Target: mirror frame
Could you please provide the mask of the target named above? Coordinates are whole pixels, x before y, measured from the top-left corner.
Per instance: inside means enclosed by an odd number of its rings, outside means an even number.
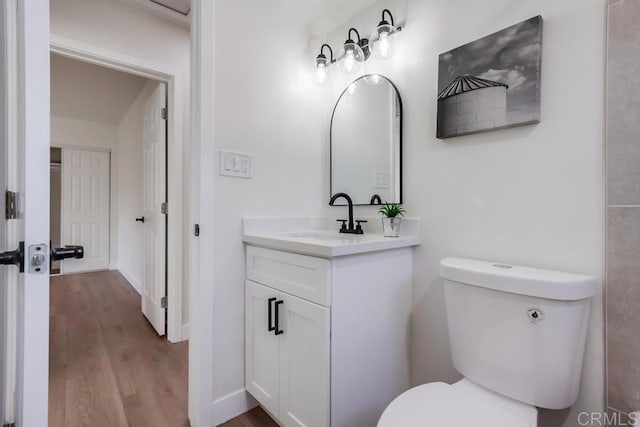
[[[373,73],[369,74],[363,75],[353,81],[342,91],[333,109],[330,124],[330,130],[329,134],[330,138],[330,150],[329,154],[330,180],[329,190],[330,188],[329,200],[333,195],[333,169],[332,165],[333,155],[333,123],[336,110],[340,101],[345,95],[351,85],[361,80],[374,75],[377,75],[386,80],[392,87],[394,89],[397,96],[400,115],[399,132],[399,174],[398,172],[399,188],[398,203],[403,204],[403,125],[404,115],[402,98],[400,92],[395,84],[387,77],[380,74]],[[363,204],[353,203],[354,206],[379,206],[381,205]],[[336,204],[328,206],[347,206],[347,204]]]

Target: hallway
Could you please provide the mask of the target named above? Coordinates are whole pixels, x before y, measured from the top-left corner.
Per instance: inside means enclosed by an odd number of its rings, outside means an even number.
[[[188,343],[171,344],[164,338],[157,335],[140,311],[140,296],[117,270],[92,273],[51,277],[49,408],[49,427],[76,426],[106,427],[127,426],[181,427],[187,425],[187,389]]]

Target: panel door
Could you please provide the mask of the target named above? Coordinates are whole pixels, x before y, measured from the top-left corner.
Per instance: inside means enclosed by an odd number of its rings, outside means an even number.
[[[0,425],[9,424],[11,408],[7,404],[7,396],[11,393],[8,378],[9,374],[5,361],[8,356],[9,349],[8,342],[9,329],[7,325],[9,304],[8,299],[8,283],[14,275],[17,281],[17,272],[0,266],[0,358],[4,361],[0,365]],[[0,123],[0,192],[8,190],[7,159],[8,146],[7,141],[7,115],[3,112],[7,111],[7,62],[7,53],[5,45],[5,32],[3,29],[0,33],[0,104],[1,108]],[[7,250],[12,246],[7,240],[7,219],[1,214],[5,212],[5,197],[0,193],[0,252]],[[0,22],[4,25],[6,21],[5,5],[0,5]]]
[[[61,273],[70,273],[101,270],[109,269],[110,228],[110,154],[106,152],[62,148],[62,220],[61,235],[63,245],[79,245],[84,246],[85,252],[84,258],[79,260],[65,260],[61,262]]]
[[[246,280],[245,293],[245,375],[246,389],[253,396],[269,411],[277,417],[279,413],[280,391],[280,336],[275,336],[275,330],[271,330],[275,324],[275,301],[280,300],[281,294],[271,288]]]
[[[284,333],[280,337],[280,388],[281,392],[280,407],[280,419],[285,427],[324,427],[330,425],[330,309],[326,307],[283,293],[283,303],[280,307],[280,326]]]
[[[159,335],[165,335],[166,325],[166,309],[163,305],[163,299],[166,295],[166,241],[167,227],[166,216],[162,210],[162,205],[166,200],[166,122],[163,117],[162,111],[166,104],[166,85],[159,82],[157,87],[144,105],[143,152],[144,232],[144,247],[142,311]]]
[[[45,0],[22,1],[4,0],[0,3],[0,43],[2,47],[0,69],[0,117],[0,148],[0,199],[7,188],[18,193],[18,214],[16,219],[0,220],[0,226],[4,231],[4,236],[0,236],[0,252],[13,251],[18,247],[18,241],[23,241],[26,251],[30,247],[48,248],[49,224],[49,63],[49,2]],[[0,380],[5,399],[0,403],[0,424],[15,423],[16,427],[47,426],[48,392],[49,281],[48,269],[40,267],[38,271],[29,271],[30,258],[25,255],[25,271],[21,273],[15,265],[0,266],[0,304],[3,317],[0,321],[3,343],[0,347],[0,365],[4,372]],[[49,261],[45,255],[44,266]]]

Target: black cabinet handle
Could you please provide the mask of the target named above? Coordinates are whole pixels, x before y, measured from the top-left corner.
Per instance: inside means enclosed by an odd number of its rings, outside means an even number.
[[[280,335],[284,333],[284,331],[280,330],[279,323],[279,310],[278,306],[284,303],[283,299],[275,302],[275,335]]]
[[[268,301],[268,332],[273,331],[277,328],[274,326],[272,326],[272,304],[277,298],[273,297],[275,298],[269,298]],[[277,318],[277,313],[276,315],[276,320]]]
[[[135,221],[138,222],[144,223],[145,221],[144,215],[143,217],[136,218]]]

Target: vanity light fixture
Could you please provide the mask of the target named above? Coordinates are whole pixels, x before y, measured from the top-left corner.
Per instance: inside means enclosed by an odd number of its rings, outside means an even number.
[[[382,13],[382,19],[376,30],[378,36],[373,46],[373,54],[376,59],[385,60],[391,58],[394,54],[396,49],[395,42],[397,34],[400,29],[395,26],[394,18],[392,14],[388,9],[384,9]],[[385,14],[388,15],[389,21],[385,20]]]
[[[345,74],[352,74],[358,72],[362,63],[368,59],[371,53],[369,45],[369,39],[365,38],[361,38],[359,32],[353,27],[349,29],[348,38],[344,43],[344,53],[340,61],[338,61],[338,69]],[[354,32],[357,37],[357,43],[352,37],[352,32]]]
[[[327,67],[335,62],[332,48],[326,43],[321,46],[320,53],[316,58],[316,73],[314,77],[314,83],[321,86],[325,84],[328,79],[327,72]],[[326,47],[329,51],[330,55],[329,60],[323,52]]]
[[[360,69],[363,62],[367,61],[372,54],[376,59],[385,60],[391,58],[395,53],[396,49],[395,42],[397,37],[397,33],[402,30],[402,26],[396,26],[393,16],[389,9],[382,10],[382,19],[379,23],[371,39],[361,37],[357,29],[352,27],[348,32],[348,37],[344,44],[344,50],[338,58],[334,59],[333,51],[329,45],[325,43],[321,46],[320,53],[316,58],[316,73],[314,77],[314,83],[321,85],[327,84],[328,76],[328,67],[335,62],[337,62],[337,67],[342,73],[349,74],[357,73]],[[379,81],[374,74],[367,81],[369,84],[376,85]],[[324,53],[325,48],[329,49],[330,55],[329,61]]]

